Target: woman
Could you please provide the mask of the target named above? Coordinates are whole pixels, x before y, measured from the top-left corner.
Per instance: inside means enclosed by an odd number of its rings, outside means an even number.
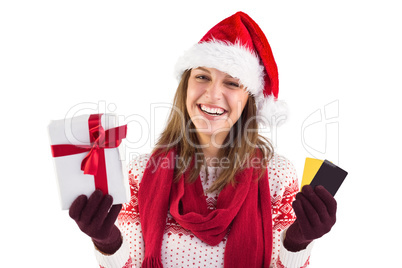
[[[143,155],[131,162],[129,174],[131,194],[131,200],[128,204],[112,206],[112,197],[96,191],[88,198],[80,195],[70,207],[70,216],[75,220],[82,231],[91,237],[97,250],[96,254],[100,267],[307,267],[313,240],[327,233],[335,223],[336,201],[321,185],[313,189],[306,185],[299,194],[296,173],[292,164],[285,158],[275,154],[269,141],[258,134],[258,125],[277,124],[282,121],[286,111],[284,104],[278,100],[278,75],[276,65],[267,39],[256,23],[246,13],[238,12],[215,26],[193,47],[179,59],[176,70],[180,81],[174,100],[174,105],[166,127],[151,154]],[[113,225],[118,216],[119,227]]]

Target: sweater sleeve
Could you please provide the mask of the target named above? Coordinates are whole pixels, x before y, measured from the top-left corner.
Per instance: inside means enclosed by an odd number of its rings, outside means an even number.
[[[295,221],[296,217],[292,205],[296,195],[299,191],[299,185],[296,171],[293,165],[289,160],[282,156],[275,154],[273,158],[269,162],[267,170],[270,184],[273,224],[273,248],[271,264],[271,268],[295,268],[308,267],[309,263],[310,254],[313,244],[312,242],[305,250],[297,252],[289,252],[283,245],[283,243],[287,228]]]
[[[142,236],[142,231],[140,223],[138,205],[138,193],[139,187],[145,168],[147,162],[151,154],[144,154],[138,156],[131,161],[130,162],[128,168],[128,175],[130,191],[130,202],[123,205],[117,220],[118,225],[123,237],[123,241],[122,245],[118,251],[111,255],[105,255],[100,252],[101,251],[95,250],[95,255],[100,267],[101,268],[116,268],[141,267],[142,260],[144,255],[144,244]]]

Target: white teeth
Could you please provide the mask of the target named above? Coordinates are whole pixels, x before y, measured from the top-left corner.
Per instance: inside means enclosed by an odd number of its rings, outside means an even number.
[[[201,104],[200,106],[201,110],[202,110],[208,113],[213,114],[221,115],[222,114],[225,112],[223,109],[219,108],[210,108],[205,106]]]

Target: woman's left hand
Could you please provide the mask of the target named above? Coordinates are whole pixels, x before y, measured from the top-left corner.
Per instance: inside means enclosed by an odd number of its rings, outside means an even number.
[[[292,205],[296,215],[297,219],[287,230],[284,245],[289,251],[296,252],[306,248],[309,243],[329,232],[336,221],[336,217],[337,203],[333,196],[322,186],[317,186],[313,189],[310,185],[307,185],[302,188],[302,191],[298,193]]]

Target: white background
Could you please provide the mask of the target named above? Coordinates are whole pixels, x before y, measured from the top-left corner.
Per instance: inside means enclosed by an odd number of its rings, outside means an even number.
[[[338,220],[331,232],[316,242],[311,259],[311,267],[395,267],[400,264],[401,218],[401,163],[400,118],[402,114],[400,97],[402,62],[401,17],[398,1],[206,1],[187,1],[2,1],[0,5],[0,26],[1,152],[1,189],[0,200],[2,216],[0,232],[1,250],[0,267],[97,267],[91,243],[64,211],[60,210],[56,180],[47,133],[47,125],[51,119],[60,119],[75,113],[115,112],[130,119],[128,140],[132,147],[126,154],[148,153],[166,119],[168,108],[155,110],[155,118],[151,118],[151,104],[169,104],[178,85],[172,74],[176,59],[218,22],[239,10],[246,12],[259,24],[267,36],[279,68],[280,80],[280,99],[286,100],[291,110],[289,121],[272,136],[278,152],[294,162],[301,179],[305,157],[328,158],[350,173],[336,196],[338,203]],[[331,118],[315,119],[326,105]]]

